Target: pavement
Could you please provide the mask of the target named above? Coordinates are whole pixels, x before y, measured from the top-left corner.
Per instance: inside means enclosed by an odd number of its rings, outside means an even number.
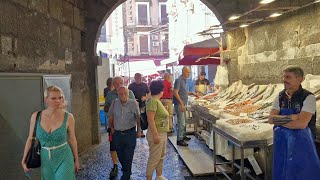
[[[107,133],[104,131],[102,131],[102,142],[98,145],[95,146],[88,151],[80,155],[80,166],[81,170],[78,172],[77,177],[78,180],[104,180],[109,179],[109,174],[113,166],[113,165],[109,151],[110,144],[107,140]],[[168,140],[167,147],[167,153],[166,158],[164,164],[163,174],[167,179],[172,180],[184,180],[187,176],[189,180],[191,176],[189,171],[180,158],[178,154]],[[131,178],[134,180],[145,180],[146,178],[145,174],[146,170],[147,162],[149,154],[148,149],[149,149],[148,144],[146,138],[138,138],[137,141],[132,168],[132,174]],[[118,167],[120,167],[118,177],[117,179],[120,179],[122,172],[120,162]]]

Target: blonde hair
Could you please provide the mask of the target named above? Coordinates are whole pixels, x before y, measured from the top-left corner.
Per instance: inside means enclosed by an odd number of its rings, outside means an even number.
[[[63,100],[61,108],[64,109],[66,109],[67,105],[67,101],[65,100],[65,96],[62,89],[60,87],[56,86],[51,86],[47,87],[45,92],[44,94],[46,98],[49,96],[50,92],[60,92],[62,96]]]
[[[64,97],[64,94],[61,88],[57,86],[50,86],[46,88],[45,93],[44,92],[45,97],[48,97],[51,91],[52,92],[60,92]]]

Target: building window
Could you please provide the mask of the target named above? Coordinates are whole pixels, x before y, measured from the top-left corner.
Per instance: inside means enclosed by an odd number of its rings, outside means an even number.
[[[106,24],[104,24],[101,28],[99,39],[99,42],[106,42]]]
[[[162,25],[164,25],[168,23],[168,19],[167,8],[166,3],[161,3],[160,1],[159,6],[159,23]]]
[[[101,28],[99,39],[99,42],[111,42],[111,36],[107,34],[107,28],[105,23]]]
[[[164,52],[168,53],[169,51],[169,47],[168,34],[161,34],[161,51]]]
[[[141,54],[149,54],[150,50],[150,44],[149,35],[145,35],[141,34],[139,36],[139,50]]]
[[[149,2],[137,2],[136,5],[136,13],[137,11],[136,17],[136,21],[137,25],[148,25],[150,24],[149,11]]]

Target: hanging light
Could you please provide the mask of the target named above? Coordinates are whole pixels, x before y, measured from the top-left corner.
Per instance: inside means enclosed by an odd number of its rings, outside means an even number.
[[[247,24],[242,24],[238,27],[244,28],[250,26]]]
[[[261,4],[268,4],[276,0],[261,0],[260,3]]]
[[[235,14],[229,17],[229,19],[230,21],[235,20],[241,17],[241,15],[239,14]]]
[[[283,14],[279,13],[276,13],[278,12],[272,14],[268,17],[272,17],[272,18],[281,16]]]

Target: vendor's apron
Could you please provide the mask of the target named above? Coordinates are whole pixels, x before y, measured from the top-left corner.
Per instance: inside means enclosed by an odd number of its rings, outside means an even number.
[[[309,180],[320,180],[320,163],[313,140],[311,133],[310,128],[308,127],[304,129],[289,129],[285,127],[281,126],[274,126],[274,143],[273,170],[273,180],[300,180],[304,179]],[[282,108],[280,111],[280,115],[285,115],[298,114],[295,109]]]
[[[205,84],[199,84],[198,87],[199,85],[199,90],[203,95],[207,94],[207,85]]]

